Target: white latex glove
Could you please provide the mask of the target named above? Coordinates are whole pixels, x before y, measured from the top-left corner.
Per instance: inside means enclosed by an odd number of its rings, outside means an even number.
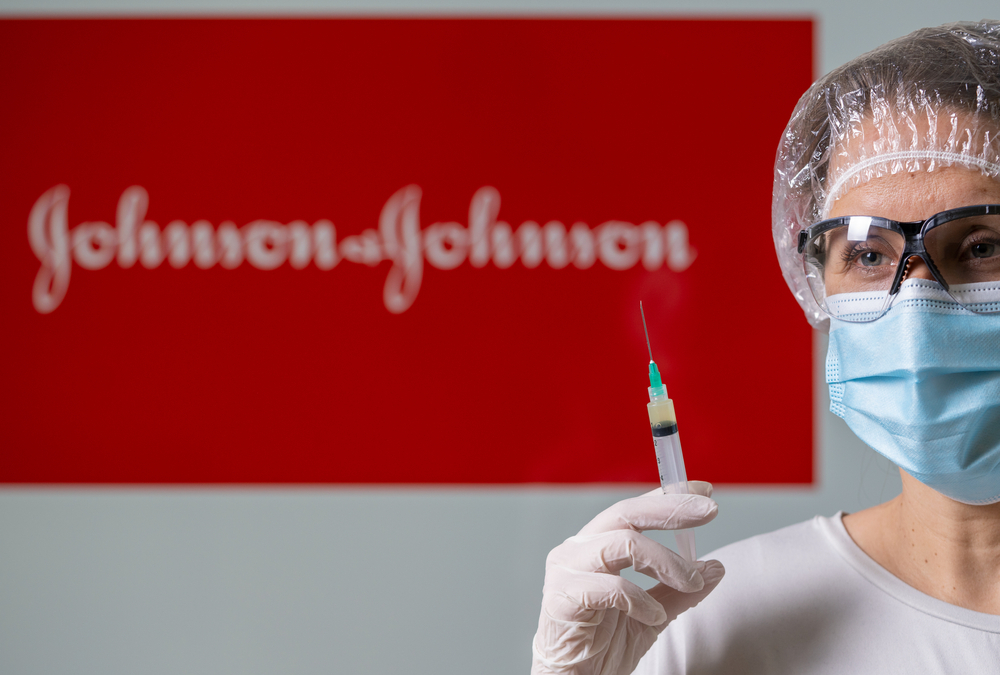
[[[539,626],[533,642],[532,675],[625,675],[632,672],[640,659],[672,619],[697,604],[715,588],[725,573],[720,561],[689,563],[677,554],[640,533],[644,530],[673,530],[699,526],[712,520],[717,515],[717,504],[709,498],[713,486],[704,482],[689,482],[690,495],[665,494],[659,488],[644,495],[618,502],[598,515],[578,533],[551,551],[547,559]],[[619,576],[620,571],[628,566],[661,582],[647,591]]]

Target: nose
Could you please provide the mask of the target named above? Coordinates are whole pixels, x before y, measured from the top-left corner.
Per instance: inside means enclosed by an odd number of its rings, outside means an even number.
[[[935,280],[929,268],[922,258],[915,256],[911,256],[907,262],[908,266],[904,275],[904,280],[909,279]]]

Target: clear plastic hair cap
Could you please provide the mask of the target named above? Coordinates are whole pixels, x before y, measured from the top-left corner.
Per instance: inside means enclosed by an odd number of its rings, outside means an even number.
[[[812,296],[797,248],[797,232],[826,217],[835,202],[849,190],[882,176],[905,172],[923,172],[961,165],[1000,180],[1000,21],[983,21],[976,23],[958,23],[920,30],[888,43],[840,67],[817,81],[799,100],[780,141],[775,163],[771,229],[784,278],[810,321],[816,328],[827,329],[829,317]]]

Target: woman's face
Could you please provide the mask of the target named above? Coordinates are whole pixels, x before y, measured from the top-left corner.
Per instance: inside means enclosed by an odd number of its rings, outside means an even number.
[[[989,178],[978,171],[961,167],[948,167],[931,172],[903,173],[876,178],[863,185],[851,189],[836,201],[829,214],[830,218],[844,216],[876,216],[903,222],[923,220],[939,212],[959,207],[983,204],[1000,204],[1000,181]],[[832,256],[826,268],[824,277],[827,295],[864,289],[848,286],[849,280],[868,279],[874,281],[882,276],[895,274],[895,265],[892,257],[894,252],[898,255],[899,242],[876,241],[854,256]],[[915,259],[907,273],[907,278],[933,279],[924,262]],[[827,242],[827,251],[849,250],[852,246],[847,241],[831,241]],[[987,250],[981,242],[976,252]]]

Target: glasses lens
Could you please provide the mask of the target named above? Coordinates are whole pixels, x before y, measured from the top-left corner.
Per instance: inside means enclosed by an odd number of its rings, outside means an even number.
[[[807,243],[804,252],[806,274],[817,302],[832,316],[849,321],[871,321],[883,313],[888,295],[905,243],[902,233],[879,225],[868,217],[851,217],[846,223],[820,233]]]
[[[927,231],[924,238],[924,245],[942,277],[949,287],[949,293],[966,308],[978,312],[1000,312],[1000,229],[1000,215],[980,215],[949,221]]]

